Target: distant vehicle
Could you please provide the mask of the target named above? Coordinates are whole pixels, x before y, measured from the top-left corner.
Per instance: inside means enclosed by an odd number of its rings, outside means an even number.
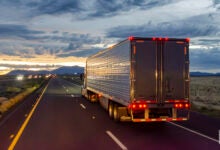
[[[129,37],[128,39],[121,42],[96,54],[89,57],[86,62],[86,66],[84,72],[84,83],[82,87],[82,95],[91,101],[99,101],[102,106],[108,111],[110,117],[117,121],[147,122],[160,121],[183,121],[189,119],[189,111],[190,107],[189,94],[189,83],[190,79],[189,72],[189,38],[184,39],[168,38],[153,38]]]

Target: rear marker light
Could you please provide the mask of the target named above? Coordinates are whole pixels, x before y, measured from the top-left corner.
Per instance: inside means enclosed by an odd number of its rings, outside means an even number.
[[[129,40],[131,41],[135,38],[132,36],[128,37]]]
[[[185,38],[186,42],[190,42],[190,38],[186,38],[186,40]]]

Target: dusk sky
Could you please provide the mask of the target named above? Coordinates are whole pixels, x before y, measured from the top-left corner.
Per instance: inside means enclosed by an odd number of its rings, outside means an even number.
[[[220,72],[220,0],[0,0],[0,74],[8,72],[14,69],[24,69],[34,70],[45,69],[47,70],[54,69],[59,66],[71,66],[75,65],[84,66],[87,57],[130,36],[153,37],[157,36],[162,37],[190,38],[190,71],[215,72]]]

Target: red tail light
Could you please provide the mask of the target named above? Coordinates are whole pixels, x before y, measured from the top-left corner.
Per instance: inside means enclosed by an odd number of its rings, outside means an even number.
[[[144,102],[133,102],[135,103],[131,103],[128,107],[133,110],[142,110],[147,108],[147,104]]]
[[[189,103],[185,104],[185,108],[189,108],[189,104],[187,104]]]
[[[174,108],[181,109],[186,108],[184,109],[188,109],[190,107],[189,103],[176,103],[175,105],[174,103]]]

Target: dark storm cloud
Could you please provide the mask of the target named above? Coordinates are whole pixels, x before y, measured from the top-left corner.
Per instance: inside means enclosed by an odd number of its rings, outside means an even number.
[[[23,25],[7,24],[0,24],[0,38],[22,38],[27,40],[35,38],[35,36],[40,34],[44,34],[44,32],[42,31],[33,30],[29,29],[25,26]]]
[[[131,35],[136,36],[141,36],[146,37],[146,36],[150,37],[154,36],[158,36],[179,37],[190,37],[207,36],[211,35],[216,36],[219,32],[220,30],[218,25],[214,24],[210,24],[210,22],[198,20],[197,19],[197,23],[194,17],[189,19],[180,21],[170,22],[164,22],[156,24],[154,24],[150,22],[148,24],[137,26],[120,26],[109,29],[107,33],[106,32],[107,37],[123,38],[127,37]]]
[[[36,56],[34,55],[41,55],[46,54],[57,55],[76,56],[80,56],[81,53],[83,55],[81,56],[86,56],[86,50],[85,52],[81,52],[71,53],[68,55],[64,53],[74,51],[81,49],[90,49],[92,44],[98,44],[102,43],[102,38],[98,36],[96,37],[89,34],[85,34],[71,33],[66,32],[62,34],[59,33],[61,32],[53,31],[50,33],[48,33],[40,31],[31,30],[26,27],[27,26],[19,25],[1,25],[0,23],[0,37],[3,39],[20,39],[27,40],[31,43],[27,44],[23,44],[13,43],[7,43],[1,42],[0,47],[1,45],[0,54],[4,54],[12,56],[20,56],[26,58],[31,58]],[[35,44],[31,44],[32,40]],[[85,45],[88,48],[84,48]],[[66,46],[63,45],[66,44]],[[57,44],[52,44],[55,43]],[[90,54],[89,52],[88,55]]]
[[[57,57],[66,57],[70,56],[83,57],[87,57],[96,53],[100,51],[102,49],[98,48],[93,48],[89,49],[76,51],[73,51],[69,53],[66,53],[57,55]]]
[[[45,0],[39,0],[41,1],[37,1],[29,2],[25,3],[26,6],[30,8],[32,8],[30,9],[36,13],[35,15],[49,14],[51,15],[58,14],[69,13],[73,13],[78,12],[83,10],[80,7],[80,0]]]
[[[199,49],[195,50],[197,49],[190,50],[190,66],[193,68],[197,68],[197,70],[204,69],[202,70],[208,69],[206,70],[213,69],[217,69],[215,70],[219,69],[220,59],[219,60],[220,56],[220,49],[218,48],[213,48],[209,49]]]
[[[214,7],[220,10],[220,0],[213,0],[213,3]]]
[[[119,0],[92,0],[88,2],[87,0],[35,0],[29,1],[31,0],[2,0],[4,1],[0,1],[0,5],[4,5],[10,8],[10,7],[14,7],[26,10],[31,13],[26,13],[27,18],[28,17],[34,17],[42,15],[57,15],[69,13],[73,14],[76,18],[81,19],[89,19],[103,17],[113,16],[132,9],[149,9],[160,6],[164,5],[169,4],[172,2],[175,2],[175,0]]]
[[[70,43],[79,45],[77,46],[78,48],[80,44],[94,44],[99,43],[101,42],[101,38],[92,36],[89,34],[83,34],[71,33],[65,32],[65,34],[61,34],[61,36],[58,31],[52,31],[51,33],[47,33],[43,31],[33,30],[32,30],[27,27],[23,25],[9,24],[0,24],[0,38],[5,39],[9,38],[10,39],[14,39],[18,38],[28,40],[33,40],[43,42],[54,41],[64,43]],[[71,48],[76,48],[76,46],[75,46]]]
[[[171,0],[134,0],[100,0],[96,0],[94,4],[95,11],[88,14],[87,18],[93,17],[91,18],[98,17],[104,17],[113,16],[118,14],[121,12],[125,11],[129,11],[131,9],[135,9],[133,8],[140,9],[148,9],[164,5],[169,3],[173,1]]]

